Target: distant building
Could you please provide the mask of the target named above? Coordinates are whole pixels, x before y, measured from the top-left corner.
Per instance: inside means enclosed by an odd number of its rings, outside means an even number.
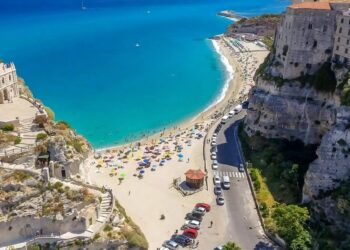
[[[347,63],[350,51],[350,47],[348,41],[350,33],[349,29],[350,27],[348,11],[350,6],[350,1],[324,1],[292,1],[296,3],[288,7],[286,12],[283,17],[281,23],[276,30],[274,46],[276,50],[275,64],[273,66],[272,75],[281,77],[285,79],[293,79],[308,74],[314,74],[326,61],[336,60]]]
[[[19,95],[19,91],[18,82],[15,65],[12,63],[6,64],[2,62],[0,62],[0,104],[4,104],[6,102],[12,102],[14,97],[18,97]]]
[[[337,29],[334,37],[335,42],[334,43],[333,54],[333,58],[334,62],[339,63],[341,63],[349,67],[350,63],[350,11],[348,10],[340,13],[336,15]]]

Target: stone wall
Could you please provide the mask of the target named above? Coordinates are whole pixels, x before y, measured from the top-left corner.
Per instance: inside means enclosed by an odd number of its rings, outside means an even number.
[[[68,232],[77,233],[81,233],[85,231],[87,227],[86,222],[84,218],[79,219],[75,219],[77,216],[76,212],[71,215],[67,216],[61,220],[55,220],[51,218],[47,217],[35,218],[29,216],[23,217],[17,217],[9,221],[4,222],[0,222],[0,235],[7,237],[0,237],[0,246],[6,246],[12,244],[16,242],[24,241],[36,236],[42,228],[42,235],[50,235],[52,234],[57,235]]]
[[[279,62],[274,64],[275,70],[274,69],[275,75],[287,79],[293,79],[305,74],[311,74],[318,70],[322,64],[331,58],[333,46],[333,38],[336,27],[335,20],[335,12],[329,10],[299,9],[293,9],[289,7],[280,24],[277,29],[275,39],[276,58]]]

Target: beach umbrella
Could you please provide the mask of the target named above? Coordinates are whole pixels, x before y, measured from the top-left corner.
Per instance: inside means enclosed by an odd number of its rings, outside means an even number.
[[[179,152],[178,157],[183,158],[184,156],[181,152],[180,154]]]
[[[123,171],[120,175],[121,178],[125,178],[126,176],[126,175]]]
[[[138,173],[143,174],[145,173],[145,170],[139,170],[141,171]]]

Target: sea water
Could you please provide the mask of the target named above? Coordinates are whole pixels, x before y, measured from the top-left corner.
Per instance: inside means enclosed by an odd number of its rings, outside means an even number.
[[[7,62],[11,61],[15,62],[18,74],[23,77],[36,97],[54,110],[57,120],[65,120],[96,147],[105,147],[161,129],[191,117],[215,102],[222,92],[227,74],[223,65],[211,42],[207,38],[224,32],[231,21],[216,14],[221,10],[232,9],[245,16],[281,12],[289,2],[276,0],[269,1],[253,0],[238,1],[233,0],[60,0],[0,0],[0,58]]]

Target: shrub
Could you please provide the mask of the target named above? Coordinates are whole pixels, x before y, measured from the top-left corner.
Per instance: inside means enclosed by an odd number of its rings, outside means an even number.
[[[340,139],[336,142],[341,146],[346,146],[347,144],[345,140],[344,139]]]
[[[104,232],[108,232],[113,230],[113,227],[111,225],[107,224],[107,226],[106,224],[103,230]]]
[[[14,144],[19,144],[21,141],[21,137],[17,136],[14,141]]]
[[[222,249],[225,250],[241,250],[241,248],[235,243],[231,241],[228,242],[224,245]]]
[[[4,131],[14,131],[14,125],[12,124],[5,124],[1,129]]]
[[[55,126],[56,129],[63,130],[69,129],[70,127],[68,123],[64,121],[60,121],[56,123]]]
[[[49,119],[52,120],[54,120],[55,115],[53,111],[48,107],[44,107],[45,110],[47,114]]]
[[[44,140],[49,136],[45,133],[39,133],[38,135],[37,133],[36,140],[39,141]]]

